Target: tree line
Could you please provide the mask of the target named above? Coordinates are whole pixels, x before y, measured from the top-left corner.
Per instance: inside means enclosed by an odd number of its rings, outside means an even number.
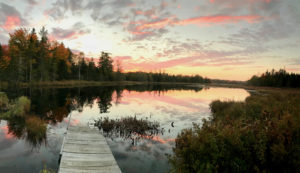
[[[267,71],[260,76],[257,76],[255,75],[249,80],[246,82],[250,85],[259,86],[281,87],[300,87],[300,74],[290,73],[286,72],[286,70],[282,69],[278,70],[280,71],[275,71],[274,68],[271,72]]]
[[[47,30],[43,27],[37,35],[35,28],[30,31],[26,29],[21,28],[10,34],[10,38],[7,45],[0,45],[0,81],[6,81],[10,83],[27,83],[45,81],[77,80],[100,81],[120,81],[124,80],[129,81],[165,82],[188,82],[199,83],[210,82],[210,80],[197,75],[193,76],[173,75],[160,72],[156,73],[136,72],[123,73],[122,68],[120,63],[116,63],[115,71],[114,69],[113,60],[108,52],[102,52],[96,62],[93,58],[87,59],[83,52],[78,53],[74,53],[62,43],[49,40]]]

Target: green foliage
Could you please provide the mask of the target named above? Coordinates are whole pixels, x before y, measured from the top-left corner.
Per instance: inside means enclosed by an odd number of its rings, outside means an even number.
[[[49,168],[48,169],[46,165],[43,166],[45,167],[41,170],[40,171],[39,173],[55,173],[55,171]]]
[[[109,81],[113,80],[113,63],[112,65],[113,61],[112,59],[109,55],[109,53],[103,52],[102,51],[100,58],[99,57],[99,62],[100,74],[101,74],[103,79],[106,80],[111,80]]]
[[[259,86],[281,87],[300,87],[300,74],[291,73],[287,73],[284,69],[280,69],[279,71],[275,71],[274,69],[270,72],[268,71],[264,73],[260,76],[255,76],[255,75],[249,80],[246,82],[250,85]]]
[[[25,116],[27,112],[28,113],[30,111],[30,107],[31,103],[29,99],[27,97],[23,96],[19,97],[15,104],[13,109],[12,110],[12,114],[16,116]]]
[[[2,112],[0,110],[0,118],[8,119],[8,118],[16,116],[20,117],[24,117],[30,111],[31,103],[29,99],[27,97],[23,96],[19,97],[15,102],[11,103],[9,101],[5,93],[1,93],[0,91],[0,106],[1,110],[5,110]]]
[[[198,75],[192,76],[175,75],[171,75],[166,73],[160,73],[162,72],[156,73],[137,72],[129,72],[124,74],[125,76],[125,80],[130,81],[137,81],[156,82],[174,82],[193,83],[210,83],[210,80],[206,78],[204,78]]]
[[[276,92],[270,92],[264,95],[253,95],[247,98],[245,102],[222,101],[215,101],[211,103],[212,118],[211,121],[205,121],[201,129],[197,124],[191,129],[183,130],[177,137],[173,155],[169,157],[170,162],[173,166],[173,172],[300,172],[300,94],[285,91],[280,93]]]
[[[4,110],[8,109],[9,104],[9,100],[6,95],[5,93],[1,92],[0,93],[0,113],[3,109]]]

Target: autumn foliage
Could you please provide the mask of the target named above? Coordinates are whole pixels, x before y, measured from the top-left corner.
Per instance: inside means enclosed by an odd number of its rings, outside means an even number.
[[[249,96],[245,102],[221,101],[215,101],[211,103],[212,121],[205,121],[201,129],[197,124],[191,129],[183,130],[176,140],[176,146],[174,149],[174,155],[170,157],[170,161],[173,166],[173,172],[269,172],[300,172],[300,166],[300,94],[287,92],[277,93],[272,92]]]
[[[106,68],[104,73],[100,73],[101,69],[97,67],[103,64],[95,64],[92,59],[88,61],[85,57],[83,53],[75,54],[62,43],[55,41],[49,41],[46,28],[42,28],[38,35],[34,28],[30,32],[26,29],[20,28],[11,33],[8,45],[0,46],[0,73],[1,81],[7,81],[11,83],[27,83],[43,81],[74,80],[74,79],[81,80],[96,80],[107,79],[102,76],[112,76],[113,70],[111,57],[107,53],[103,53],[99,58],[110,64],[105,64],[105,67],[110,66]],[[104,58],[103,55],[107,55]]]
[[[22,28],[20,28],[11,33],[8,45],[0,45],[0,82],[6,81],[11,84],[30,83],[42,83],[50,81],[78,80],[93,81],[121,81],[125,80],[130,81],[155,82],[181,82],[204,83],[210,82],[208,78],[203,78],[198,75],[193,76],[171,75],[162,72],[156,73],[135,72],[125,73],[127,74],[122,73],[122,67],[120,63],[116,63],[115,71],[114,72],[113,61],[109,53],[103,52],[102,51],[98,59],[90,58],[85,57],[84,52],[74,53],[62,43],[55,41],[50,41],[48,38],[48,34],[46,29],[43,27],[37,35],[35,29],[29,30]]]

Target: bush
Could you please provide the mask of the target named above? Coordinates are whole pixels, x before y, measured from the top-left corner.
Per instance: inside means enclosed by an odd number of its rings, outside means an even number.
[[[4,110],[8,109],[9,101],[9,100],[6,95],[5,93],[1,92],[0,93],[0,113],[3,109]]]
[[[266,95],[254,95],[247,98],[245,102],[222,101],[215,101],[211,103],[212,121],[204,121],[204,125],[201,128],[197,125],[190,129],[183,130],[178,136],[176,140],[176,145],[173,149],[174,155],[170,156],[169,160],[173,167],[172,172],[269,172],[300,172],[300,166],[300,93],[295,93],[284,92],[282,93],[269,93]]]
[[[20,97],[19,97],[14,106],[14,109],[12,110],[12,114],[16,116],[23,116],[30,111],[31,102],[30,101],[27,97],[23,96],[22,96]]]
[[[0,118],[4,119],[8,119],[14,116],[24,117],[26,114],[30,112],[31,105],[31,101],[28,98],[24,96],[19,97],[16,101],[9,101],[5,93],[1,93],[0,91]]]

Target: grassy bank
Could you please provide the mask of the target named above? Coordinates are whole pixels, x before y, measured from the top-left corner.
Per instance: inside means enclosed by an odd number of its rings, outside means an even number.
[[[193,128],[184,130],[178,136],[176,140],[176,146],[174,149],[174,155],[170,156],[170,162],[173,166],[173,172],[300,172],[300,92],[294,92],[290,90],[270,90],[266,91],[260,91],[260,94],[253,94],[246,99],[245,102],[223,101],[218,100],[211,103],[212,120],[205,121],[202,127],[195,125]]]
[[[240,84],[231,84],[215,83],[211,83],[209,84],[205,84],[205,86],[212,87],[218,87],[235,88],[242,88],[248,90],[255,90],[263,92],[277,91],[281,92],[282,91],[299,92],[300,92],[300,89],[298,88],[282,87],[273,87],[261,86],[257,86],[247,85],[246,83]]]

